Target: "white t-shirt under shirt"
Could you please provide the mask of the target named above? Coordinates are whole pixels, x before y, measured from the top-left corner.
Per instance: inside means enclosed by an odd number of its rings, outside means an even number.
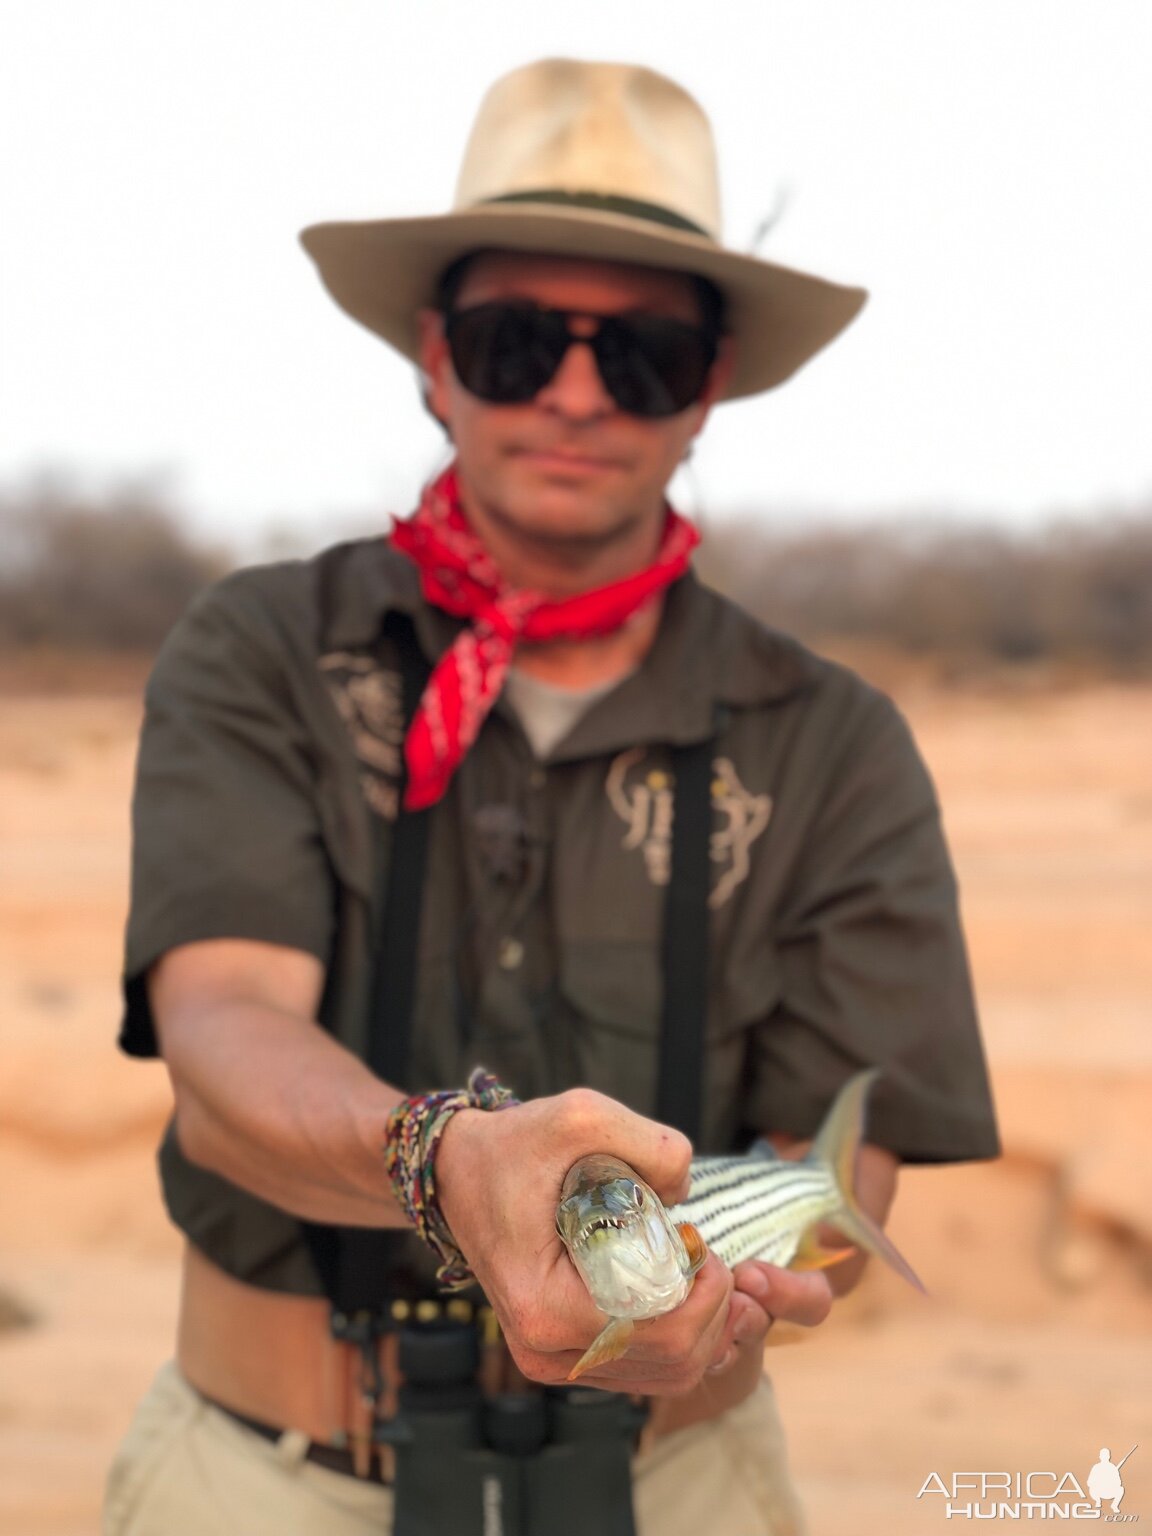
[[[583,688],[570,688],[543,681],[515,667],[510,667],[505,680],[504,695],[518,716],[536,757],[542,759],[562,740],[593,704],[617,687],[629,674]]]

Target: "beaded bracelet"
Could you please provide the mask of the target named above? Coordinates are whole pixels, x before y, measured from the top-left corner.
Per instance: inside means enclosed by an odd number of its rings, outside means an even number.
[[[441,1261],[436,1278],[445,1289],[458,1289],[472,1282],[475,1277],[447,1225],[437,1199],[435,1160],[438,1145],[452,1116],[461,1109],[499,1110],[519,1104],[519,1100],[482,1067],[473,1068],[466,1088],[411,1096],[400,1101],[387,1118],[384,1165],[398,1201],[421,1237],[432,1247]]]

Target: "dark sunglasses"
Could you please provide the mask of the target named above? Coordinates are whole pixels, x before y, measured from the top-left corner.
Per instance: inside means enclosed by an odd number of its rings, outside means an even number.
[[[496,301],[445,314],[445,333],[457,378],[470,393],[492,404],[516,404],[531,400],[555,375],[573,342],[590,345],[606,390],[621,410],[640,417],[661,418],[684,410],[701,396],[717,353],[719,337],[695,325],[664,316],[635,313],[602,316],[540,307],[524,301]],[[571,328],[575,317],[599,321],[594,333],[584,337]]]

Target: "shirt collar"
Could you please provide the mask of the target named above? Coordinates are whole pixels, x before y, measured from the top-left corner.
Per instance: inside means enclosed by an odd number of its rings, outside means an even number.
[[[552,755],[552,762],[616,751],[647,741],[684,746],[716,735],[726,710],[780,701],[807,687],[815,675],[814,659],[795,642],[767,630],[689,573],[669,589],[657,637],[640,667],[589,709]]]
[[[423,650],[430,661],[435,662],[458,633],[462,621],[430,606],[422,596],[418,569],[383,536],[341,544],[318,558],[322,562],[334,562],[326,576],[329,592],[321,642],[323,651],[353,650],[373,646],[379,638],[384,620],[390,613],[399,612],[412,617]]]
[[[550,757],[553,762],[615,751],[643,742],[662,741],[679,746],[715,735],[724,708],[754,706],[782,700],[810,686],[816,672],[816,659],[794,640],[769,629],[707,587],[691,572],[669,587],[657,637],[640,667],[588,711]],[[324,650],[359,649],[376,643],[386,614],[399,611],[412,617],[425,654],[434,664],[460,630],[460,620],[428,605],[422,596],[417,568],[382,537],[341,545],[320,559],[334,561],[323,644]]]

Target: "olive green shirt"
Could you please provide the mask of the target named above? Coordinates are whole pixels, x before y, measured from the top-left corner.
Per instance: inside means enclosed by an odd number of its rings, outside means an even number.
[[[420,934],[409,1090],[456,1085],[480,1061],[527,1099],[583,1083],[652,1114],[661,998],[660,946],[672,816],[671,746],[713,739],[710,996],[701,1150],[732,1149],[753,1131],[813,1134],[840,1083],[867,1064],[885,1069],[871,1099],[867,1137],[912,1162],[993,1157],[998,1143],[948,860],[931,782],[892,702],[852,674],[764,627],[688,575],[670,590],[656,642],[639,669],[594,703],[544,759],[537,760],[514,711],[500,700],[431,819]],[[134,852],[121,1045],[135,1056],[157,1052],[144,983],[148,968],[171,946],[221,937],[261,940],[309,952],[327,968],[321,1023],[362,1055],[379,899],[373,823],[395,819],[403,734],[400,674],[381,620],[392,610],[409,614],[430,661],[450,644],[460,622],[422,601],[416,568],[379,538],[338,546],[315,559],[241,571],[203,594],[168,639],[149,681],[134,803]],[[171,1129],[160,1157],[166,1197],[175,1221],[224,1269],[261,1286],[315,1294],[319,1284],[294,1218],[186,1161]]]

